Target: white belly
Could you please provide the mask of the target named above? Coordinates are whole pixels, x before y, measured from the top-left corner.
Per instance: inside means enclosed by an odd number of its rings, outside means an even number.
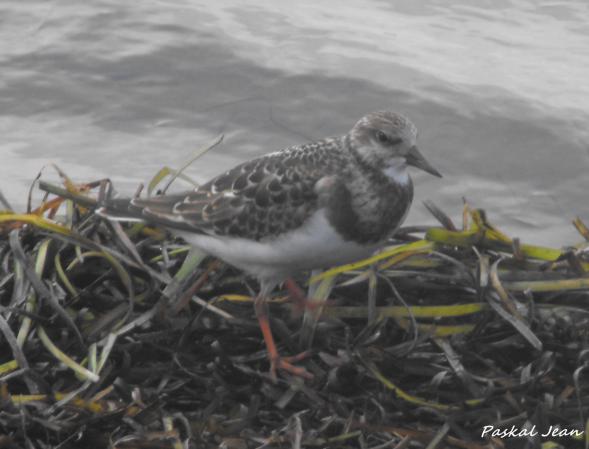
[[[363,246],[353,242],[343,240],[327,221],[324,210],[319,210],[302,227],[273,239],[258,242],[236,237],[220,237],[184,232],[177,233],[191,244],[257,277],[265,279],[280,279],[298,271],[329,267],[358,260],[370,255],[382,245]]]

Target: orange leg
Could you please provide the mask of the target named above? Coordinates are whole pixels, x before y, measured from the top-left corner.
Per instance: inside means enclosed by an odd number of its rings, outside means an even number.
[[[313,375],[303,368],[291,364],[308,356],[308,351],[302,353],[291,357],[281,357],[278,352],[271,330],[267,312],[267,306],[265,302],[265,297],[260,295],[255,301],[255,310],[264,339],[266,344],[271,367],[270,372],[273,379],[277,379],[277,369],[286,371],[294,375],[309,379],[313,379]]]
[[[312,302],[309,301],[305,293],[297,283],[292,278],[288,278],[284,284],[288,292],[290,299],[292,299],[294,303],[294,309],[297,313],[301,313],[308,307],[312,307]]]
[[[316,310],[319,306],[319,304],[311,298],[308,298],[303,290],[292,278],[288,278],[284,283],[285,286],[288,292],[289,297],[294,303],[294,309],[298,312],[303,312],[306,310]],[[323,304],[328,304],[332,301],[328,300],[323,302]]]

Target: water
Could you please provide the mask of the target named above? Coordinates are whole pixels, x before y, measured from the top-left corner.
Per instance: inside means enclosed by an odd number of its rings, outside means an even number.
[[[589,5],[583,0],[557,1],[398,1],[360,0],[343,3],[334,0],[293,2],[261,1],[252,2],[179,0],[132,2],[94,0],[89,2],[1,0],[0,11],[0,188],[14,204],[23,207],[29,183],[43,166],[53,162],[79,181],[111,177],[122,192],[131,193],[164,165],[178,166],[198,148],[208,144],[222,131],[226,141],[188,170],[199,182],[245,159],[306,140],[344,133],[366,112],[386,108],[405,112],[418,125],[421,151],[446,175],[442,180],[415,172],[416,200],[406,224],[433,223],[419,200],[430,199],[459,220],[463,195],[474,205],[485,208],[496,225],[527,242],[564,245],[580,240],[570,223],[577,214],[589,222],[585,193],[589,190],[589,179],[585,174],[589,165]],[[53,169],[48,166],[44,172],[49,180]]]

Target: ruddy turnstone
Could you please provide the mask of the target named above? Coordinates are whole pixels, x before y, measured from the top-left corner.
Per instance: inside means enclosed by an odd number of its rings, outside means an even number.
[[[261,285],[255,308],[267,347],[273,374],[277,368],[299,375],[309,376],[305,370],[292,364],[288,359],[279,357],[271,332],[264,301],[275,287],[296,272],[346,263],[369,256],[387,241],[404,220],[412,202],[413,187],[407,166],[413,166],[439,177],[440,173],[427,162],[416,146],[417,130],[413,123],[401,114],[388,111],[368,113],[345,135],[287,148],[240,164],[191,191],[148,198],[136,198],[111,208],[113,212],[167,227],[193,245],[256,277]],[[109,205],[103,211],[109,212]]]

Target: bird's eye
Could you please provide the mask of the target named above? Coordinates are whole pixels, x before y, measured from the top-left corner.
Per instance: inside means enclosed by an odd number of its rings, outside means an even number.
[[[376,132],[376,137],[380,143],[381,143],[385,144],[390,142],[389,136],[388,136],[383,132],[379,130],[379,131]]]

